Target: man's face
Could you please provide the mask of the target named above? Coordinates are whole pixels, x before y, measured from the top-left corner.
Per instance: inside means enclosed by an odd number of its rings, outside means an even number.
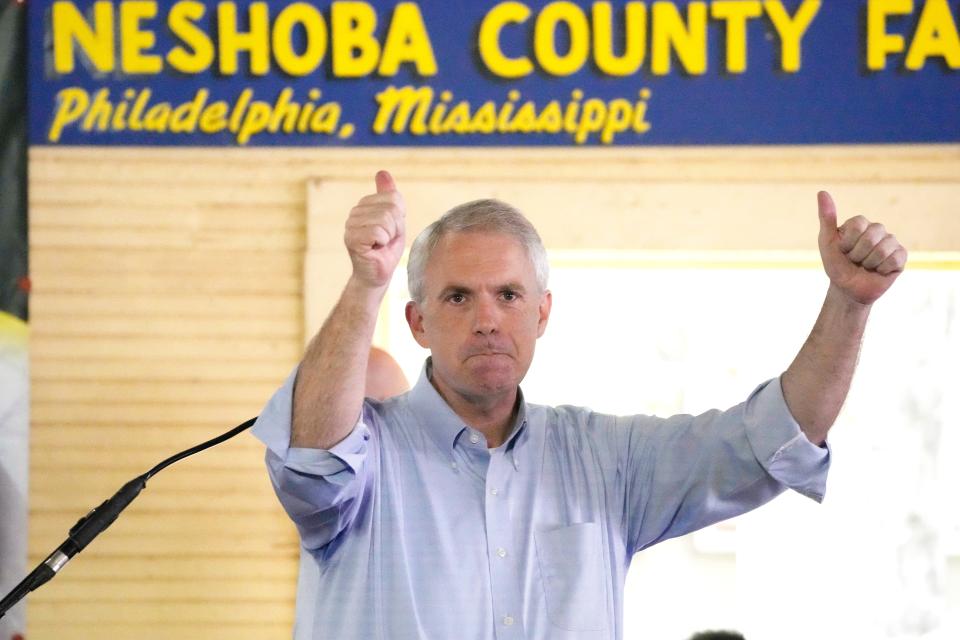
[[[513,392],[526,373],[532,361],[536,340],[544,333],[551,306],[551,293],[540,291],[531,262],[521,244],[512,237],[500,233],[467,232],[446,234],[434,249],[425,270],[422,303],[408,302],[406,316],[414,337],[420,345],[432,351],[433,381],[443,395],[451,391],[466,399],[479,402]]]

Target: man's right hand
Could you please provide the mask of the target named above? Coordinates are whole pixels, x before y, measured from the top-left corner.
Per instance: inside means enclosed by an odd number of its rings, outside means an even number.
[[[379,171],[375,177],[377,193],[364,196],[351,211],[346,223],[344,241],[353,265],[353,279],[359,284],[373,288],[383,288],[387,286],[404,250],[405,230],[405,205],[392,177],[387,171]]]

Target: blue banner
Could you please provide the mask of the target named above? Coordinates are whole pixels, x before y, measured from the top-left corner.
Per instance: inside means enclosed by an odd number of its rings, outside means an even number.
[[[30,141],[36,145],[290,145],[319,146],[448,145],[668,145],[960,142],[960,3],[943,0],[742,0],[626,2],[489,2],[461,0],[295,2],[110,0],[33,0],[30,4]]]

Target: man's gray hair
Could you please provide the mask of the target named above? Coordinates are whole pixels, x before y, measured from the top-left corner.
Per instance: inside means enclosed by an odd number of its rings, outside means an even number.
[[[433,251],[442,238],[448,233],[477,232],[501,233],[513,237],[523,246],[534,269],[536,280],[541,292],[546,290],[549,272],[549,266],[546,251],[539,234],[526,217],[515,207],[495,199],[481,199],[459,205],[450,210],[423,230],[411,245],[407,268],[409,294],[415,302],[422,303],[424,295],[424,276],[427,264]]]

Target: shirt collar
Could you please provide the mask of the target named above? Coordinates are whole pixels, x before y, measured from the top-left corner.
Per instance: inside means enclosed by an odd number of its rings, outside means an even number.
[[[411,408],[431,437],[442,451],[451,452],[458,438],[467,427],[463,420],[452,410],[430,381],[432,362],[429,356],[425,362],[417,382],[411,390],[408,397]],[[519,409],[512,429],[505,443],[506,449],[511,450],[517,442],[517,437],[526,424],[527,410],[522,390],[518,389]]]

